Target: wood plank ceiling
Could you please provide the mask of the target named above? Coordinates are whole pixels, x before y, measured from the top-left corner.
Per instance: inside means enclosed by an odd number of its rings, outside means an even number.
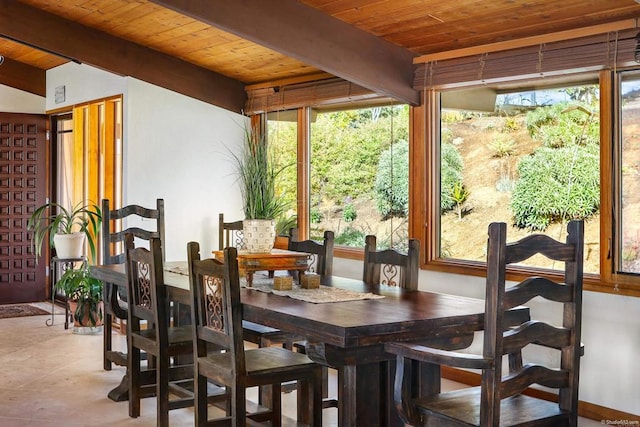
[[[150,0],[0,0],[0,53],[6,60],[0,67],[0,83],[37,93],[43,90],[40,84],[31,89],[28,81],[43,71],[73,60],[161,85],[227,108],[238,111],[242,104],[246,85],[258,85],[282,81],[305,81],[335,75],[380,93],[408,102],[417,102],[417,95],[411,86],[415,58],[425,55],[639,18],[640,5],[633,0],[354,0]],[[192,83],[175,83],[186,79]]]

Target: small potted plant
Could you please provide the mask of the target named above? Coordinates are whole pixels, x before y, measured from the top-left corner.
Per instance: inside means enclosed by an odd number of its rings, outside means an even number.
[[[269,253],[273,247],[276,235],[276,220],[287,212],[289,205],[285,199],[278,196],[276,189],[276,181],[278,177],[287,166],[278,168],[269,149],[266,137],[258,129],[253,128],[245,130],[244,144],[240,154],[231,153],[234,158],[244,206],[245,219],[243,223],[243,230],[246,247],[249,252],[258,253]]]
[[[102,218],[100,208],[95,204],[81,202],[74,206],[66,208],[56,203],[50,202],[37,208],[28,220],[27,228],[33,231],[32,241],[37,259],[41,254],[44,241],[49,237],[51,247],[55,247],[57,256],[62,259],[80,258],[82,256],[84,239],[88,242],[92,260],[95,260],[96,252],[96,241]]]
[[[67,299],[74,321],[74,332],[82,332],[87,333],[100,332],[103,321],[103,283],[99,280],[91,276],[86,263],[83,263],[81,267],[76,269],[72,268],[66,270],[60,279],[55,285],[56,289],[63,291]],[[78,329],[82,327],[87,328],[83,330]]]

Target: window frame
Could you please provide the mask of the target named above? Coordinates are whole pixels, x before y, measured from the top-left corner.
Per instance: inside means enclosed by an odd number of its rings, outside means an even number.
[[[289,110],[297,112],[297,129],[298,135],[297,144],[297,204],[296,211],[298,222],[299,235],[301,239],[308,239],[311,226],[310,221],[310,201],[311,161],[311,130],[312,116],[314,107],[310,105]],[[341,258],[360,260],[364,260],[363,248],[335,245],[334,250],[334,255]],[[352,109],[362,109],[397,104],[386,99],[384,103],[379,100],[369,103],[358,102],[344,108],[344,107],[337,110]],[[412,124],[414,120],[414,111],[415,107],[409,106],[409,148],[411,152],[412,136]],[[413,159],[409,155],[409,207],[412,203],[411,185],[412,167]],[[413,236],[412,229],[411,213],[409,211],[408,220],[408,235]],[[251,117],[253,121],[261,121],[260,117],[266,117],[266,112]]]
[[[600,252],[600,274],[584,274],[584,290],[635,296],[640,296],[640,275],[617,274],[613,267],[612,248],[615,237],[614,212],[617,183],[614,175],[617,169],[619,124],[616,120],[618,113],[617,77],[612,70],[599,71],[598,80],[600,91],[600,133],[601,137],[600,164],[601,205],[600,212],[600,243],[603,247]],[[427,149],[419,158],[426,169],[423,173],[418,173],[410,178],[410,186],[416,187],[421,182],[425,182],[424,201],[415,200],[420,203],[410,208],[410,215],[414,217],[414,223],[423,224],[422,230],[416,230],[415,236],[421,240],[423,257],[420,267],[426,270],[474,276],[486,276],[486,263],[456,259],[439,258],[440,231],[439,186],[440,150],[440,113],[439,90],[429,89],[423,92],[422,102],[425,110],[423,114],[426,130],[423,134],[415,133],[412,137],[414,147],[421,143]],[[532,274],[540,274],[555,280],[563,280],[562,272],[553,270],[528,267],[512,267],[507,270],[507,280],[521,280]],[[418,152],[414,152],[412,158],[416,161]],[[416,182],[423,175],[426,179]]]
[[[621,164],[621,130],[620,79],[621,73],[627,71],[640,71],[636,66],[614,70],[602,71],[600,75],[601,88],[605,87],[612,96],[602,100],[601,108],[607,108],[608,116],[601,116],[601,138],[602,144],[607,146],[607,150],[601,150],[601,163],[602,179],[607,179],[609,184],[606,188],[606,197],[603,197],[601,207],[601,242],[606,242],[606,250],[601,250],[601,282],[594,286],[593,290],[624,295],[640,296],[640,274],[636,275],[631,273],[617,273],[615,266],[615,252],[619,246],[616,241],[618,237],[616,220],[619,216],[616,211],[621,208],[618,196],[620,192],[620,184],[619,180]],[[605,118],[607,122],[603,125]]]

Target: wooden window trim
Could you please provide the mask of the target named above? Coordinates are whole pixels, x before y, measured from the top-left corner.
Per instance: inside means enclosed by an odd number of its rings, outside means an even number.
[[[601,93],[607,93],[611,96],[601,96],[601,141],[603,149],[601,151],[601,182],[608,185],[602,185],[601,208],[601,240],[603,247],[601,251],[601,282],[597,290],[624,295],[640,296],[640,275],[616,273],[614,266],[614,254],[617,249],[615,223],[615,214],[617,207],[616,195],[619,194],[619,181],[616,177],[619,171],[618,160],[621,154],[619,141],[621,132],[619,112],[621,107],[618,102],[620,98],[618,77],[615,69],[600,72],[600,79]]]

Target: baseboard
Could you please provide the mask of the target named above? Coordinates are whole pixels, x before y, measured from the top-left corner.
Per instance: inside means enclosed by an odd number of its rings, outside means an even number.
[[[604,425],[608,421],[624,421],[633,422],[640,421],[640,416],[587,402],[579,401],[578,408],[578,415],[581,417],[601,421]],[[441,376],[446,379],[471,386],[480,386],[481,378],[480,374],[460,369],[442,366],[441,371]],[[530,388],[524,394],[550,401],[557,401],[557,395],[546,391]]]

